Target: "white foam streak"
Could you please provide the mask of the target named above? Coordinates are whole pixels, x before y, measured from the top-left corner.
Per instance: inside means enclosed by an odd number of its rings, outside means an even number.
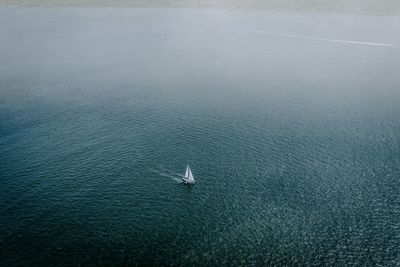
[[[305,36],[292,34],[282,33],[269,32],[261,31],[254,31],[255,33],[267,35],[280,37],[287,38],[291,38],[308,40],[323,41],[339,43],[353,44],[358,45],[378,46],[385,47],[394,47],[397,45],[392,44],[373,42],[358,41],[350,40],[336,39],[326,38],[311,36]]]
[[[178,173],[173,173],[173,175],[167,174],[169,173],[161,172],[156,170],[152,170],[152,172],[156,173],[161,176],[170,178],[175,181],[179,183],[183,182],[182,181],[181,175],[177,174]]]

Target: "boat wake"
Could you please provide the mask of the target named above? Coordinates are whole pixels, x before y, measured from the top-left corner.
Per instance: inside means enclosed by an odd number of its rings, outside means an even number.
[[[167,173],[162,171],[154,170],[151,171],[163,177],[167,177],[173,180],[178,183],[182,183],[183,182],[180,174],[179,173],[171,172]]]
[[[305,40],[321,41],[339,43],[347,44],[360,45],[376,46],[387,47],[393,47],[397,46],[395,44],[378,42],[361,41],[349,40],[339,39],[327,38],[312,36],[308,36],[292,34],[284,33],[271,32],[256,30],[257,31],[253,31],[253,33],[272,36],[284,38],[302,39]]]

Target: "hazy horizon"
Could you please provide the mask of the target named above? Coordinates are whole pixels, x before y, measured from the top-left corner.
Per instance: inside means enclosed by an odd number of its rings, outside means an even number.
[[[400,15],[400,2],[395,0],[354,0],[350,1],[342,0],[335,1],[325,0],[252,0],[247,1],[239,0],[221,0],[217,1],[207,0],[190,0],[186,1],[178,0],[169,0],[165,1],[159,0],[114,0],[112,1],[98,0],[22,0],[0,0],[0,4],[31,6],[53,7],[58,6],[120,7],[178,7],[201,8],[234,9],[245,9],[271,11],[292,12],[318,12],[360,14],[383,15]]]

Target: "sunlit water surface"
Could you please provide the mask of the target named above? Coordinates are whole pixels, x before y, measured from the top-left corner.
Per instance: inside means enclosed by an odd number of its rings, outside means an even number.
[[[289,14],[235,11],[182,9],[52,8],[26,8],[2,6],[0,12],[0,265],[5,266],[46,266],[193,265],[262,265],[396,266],[400,261],[400,49],[400,18],[317,14]],[[288,37],[287,34],[301,36],[391,44],[393,46],[377,46]],[[178,181],[189,163],[198,182],[193,186],[186,186]]]

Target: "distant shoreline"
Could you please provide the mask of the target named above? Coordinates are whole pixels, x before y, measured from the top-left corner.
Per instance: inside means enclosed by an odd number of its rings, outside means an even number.
[[[342,0],[333,1],[327,0],[250,0],[247,1],[243,0],[218,1],[208,0],[189,0],[187,1],[177,0],[118,0],[111,1],[101,0],[16,0],[0,0],[0,4],[4,4],[31,7],[162,7],[191,8],[206,8],[227,9],[250,10],[285,12],[314,13],[328,13],[351,14],[380,15],[400,16],[400,3],[395,0],[354,0],[350,1]]]

